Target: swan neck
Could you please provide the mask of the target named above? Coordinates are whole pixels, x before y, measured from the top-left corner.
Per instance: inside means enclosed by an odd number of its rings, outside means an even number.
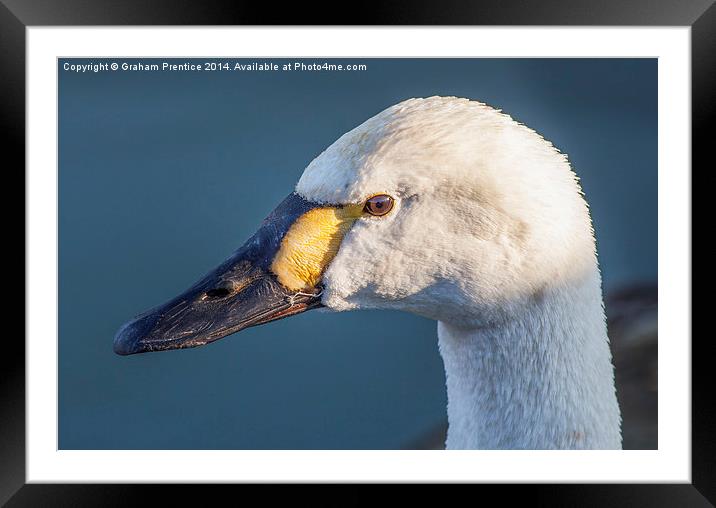
[[[448,429],[447,448],[472,449],[621,449],[620,414],[615,392],[613,368],[606,329],[598,272],[595,277],[576,287],[547,291],[540,300],[526,306],[523,312],[498,325],[487,327],[463,327],[440,321],[438,325],[439,345],[445,366],[448,397]]]

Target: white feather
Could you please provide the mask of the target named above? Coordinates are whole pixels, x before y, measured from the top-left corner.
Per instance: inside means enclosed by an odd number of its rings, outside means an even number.
[[[332,309],[393,308],[437,319],[440,350],[446,367],[449,425],[447,448],[621,448],[620,421],[602,302],[600,277],[588,208],[567,159],[537,133],[485,104],[458,98],[434,98],[412,99],[390,107],[341,137],[307,167],[295,189],[303,198],[324,203],[358,203],[373,195],[385,193],[395,197],[395,207],[387,216],[361,218],[349,231],[323,277],[323,304]]]

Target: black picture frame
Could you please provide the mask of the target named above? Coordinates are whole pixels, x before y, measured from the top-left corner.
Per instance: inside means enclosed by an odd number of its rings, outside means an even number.
[[[353,25],[552,25],[691,26],[692,52],[692,189],[699,188],[694,183],[716,183],[712,163],[705,165],[712,142],[707,133],[708,124],[714,117],[714,91],[716,87],[716,7],[713,0],[542,0],[504,0],[465,4],[452,0],[437,2],[394,2],[389,5],[362,4],[351,13]],[[183,2],[156,0],[152,2],[97,0],[90,2],[82,0],[0,0],[0,56],[2,121],[5,143],[3,164],[6,189],[11,189],[7,177],[25,175],[25,66],[26,26],[136,25],[237,25],[332,24],[346,21],[345,15],[333,15],[335,19],[326,19],[303,4],[277,6],[226,0]],[[716,501],[716,478],[713,472],[716,453],[714,398],[710,391],[708,342],[712,333],[692,336],[692,484],[590,485],[529,485],[528,497],[534,504],[549,506],[712,506]],[[109,485],[25,484],[25,346],[15,335],[6,331],[2,356],[0,438],[0,502],[12,506],[124,506],[147,500],[147,490],[161,490],[161,495],[179,494],[185,502],[192,500],[185,489],[170,485],[158,486],[117,484]],[[504,501],[522,494],[521,489],[502,487],[497,493]],[[705,286],[713,272],[699,272],[699,279]],[[15,217],[18,206],[11,206],[12,215],[6,211],[6,217]],[[699,169],[712,176],[700,180]],[[708,297],[693,304],[709,305]],[[6,246],[19,244],[6,240]]]

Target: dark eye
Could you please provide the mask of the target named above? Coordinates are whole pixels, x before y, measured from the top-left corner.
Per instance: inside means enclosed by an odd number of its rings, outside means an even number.
[[[364,211],[375,216],[381,216],[390,212],[393,207],[394,202],[393,198],[387,195],[376,195],[367,200],[365,204]]]

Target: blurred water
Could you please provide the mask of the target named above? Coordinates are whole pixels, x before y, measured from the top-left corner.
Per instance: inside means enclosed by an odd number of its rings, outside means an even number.
[[[570,157],[591,206],[606,290],[639,280],[657,279],[657,61],[653,59],[427,59],[405,60],[341,60],[369,65],[365,72],[241,73],[75,73],[59,70],[59,440],[62,449],[185,448],[371,448],[398,448],[445,419],[446,398],[433,321],[395,312],[368,311],[336,314],[314,311],[242,332],[205,348],[125,357],[112,354],[113,332],[128,318],[178,293],[235,250],[294,185],[306,165],[340,135],[386,107],[411,96],[454,95],[477,99],[499,108],[541,133]]]

